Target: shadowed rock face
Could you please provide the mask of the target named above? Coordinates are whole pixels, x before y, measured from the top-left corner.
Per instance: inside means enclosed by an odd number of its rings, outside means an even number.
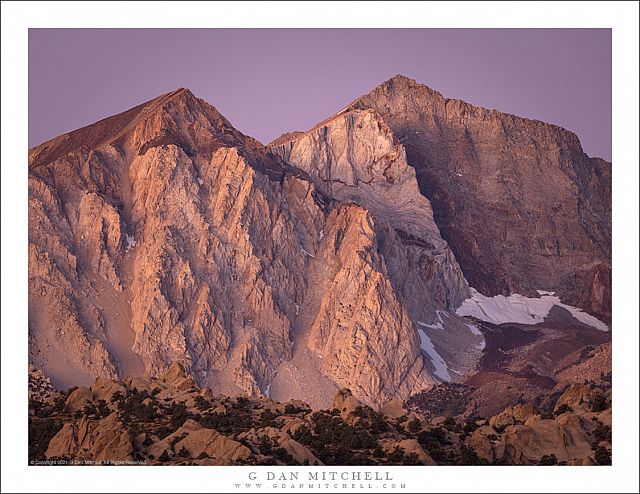
[[[305,172],[288,166],[256,141],[238,132],[212,107],[186,90],[178,90],[88,127],[57,138],[29,151],[29,309],[30,359],[60,387],[91,383],[94,377],[111,378],[162,374],[172,362],[180,362],[197,383],[220,391],[258,396],[267,393],[282,361],[291,358],[294,344],[301,345],[323,362],[315,367],[336,386],[349,386],[365,403],[378,404],[382,399],[403,398],[431,383],[412,320],[405,302],[412,287],[431,289],[420,314],[429,321],[434,310],[454,306],[466,295],[466,284],[432,221],[428,201],[416,193],[427,219],[412,218],[423,231],[395,221],[339,196],[331,197],[316,188]],[[395,150],[404,175],[413,176],[400,148]],[[304,304],[305,328],[294,325]],[[340,305],[338,293],[348,294],[348,308]],[[451,274],[441,275],[438,265],[446,266]],[[310,269],[317,273],[312,287],[309,282]]]
[[[611,310],[611,164],[603,160],[589,157],[583,152],[576,135],[557,126],[473,106],[458,100],[447,99],[431,89],[403,76],[396,76],[354,102],[346,111],[373,109],[379,114],[405,148],[408,162],[415,170],[421,192],[431,201],[436,222],[455,255],[470,285],[487,295],[518,293],[531,295],[538,289],[557,291],[564,301],[607,319]]]

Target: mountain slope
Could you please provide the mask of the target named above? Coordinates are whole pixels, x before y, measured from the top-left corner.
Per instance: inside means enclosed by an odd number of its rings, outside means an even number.
[[[173,361],[182,363],[198,384],[231,394],[264,395],[297,346],[302,346],[305,365],[313,368],[300,385],[303,390],[316,385],[318,373],[328,383],[313,406],[326,405],[337,387],[348,386],[366,403],[373,404],[429,387],[432,380],[398,280],[419,265],[422,246],[413,247],[411,236],[391,227],[388,219],[364,207],[332,198],[317,190],[303,171],[290,167],[254,140],[238,132],[213,107],[182,88],[128,111],[40,145],[29,152],[29,310],[30,360],[49,375],[58,388],[91,382],[94,377],[159,376]],[[434,292],[445,294],[430,305],[425,317],[465,296],[454,291],[466,288],[458,271],[452,289],[444,287],[440,276],[431,274]],[[329,267],[320,285],[309,286],[310,271],[318,271],[318,263]],[[291,397],[291,387],[281,377],[279,391],[281,398]],[[347,308],[335,296],[340,292],[350,295]],[[309,324],[294,324],[301,313]]]
[[[406,151],[407,163],[414,168],[421,192],[432,204],[436,223],[459,263],[470,285],[486,295],[518,293],[537,297],[536,290],[554,291],[567,303],[578,306],[602,318],[609,319],[611,310],[611,163],[585,155],[576,136],[560,127],[473,106],[458,100],[447,99],[429,88],[403,76],[395,76],[326,121],[331,122],[345,114],[373,110],[391,130]],[[293,133],[274,142],[279,149],[298,147],[308,136]]]

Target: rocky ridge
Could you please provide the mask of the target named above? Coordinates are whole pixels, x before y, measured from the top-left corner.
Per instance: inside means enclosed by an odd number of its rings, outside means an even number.
[[[406,162],[414,168],[421,193],[432,203],[435,221],[470,285],[486,295],[518,293],[535,297],[537,289],[555,291],[566,302],[608,320],[611,310],[611,164],[603,160],[588,157],[583,151],[576,135],[557,126],[474,106],[459,100],[447,99],[439,93],[404,76],[397,75],[355,101],[340,112],[307,133],[291,133],[271,143],[286,159],[305,168],[322,150],[306,152],[300,148],[314,149],[310,141],[318,142],[318,134],[350,116],[375,113],[377,121],[391,130],[406,152]],[[326,154],[327,158],[344,153],[344,144],[328,144],[334,149]],[[321,165],[318,174],[324,180],[327,174]]]
[[[412,234],[396,229],[382,213],[319,191],[305,172],[289,166],[252,139],[238,132],[211,106],[182,88],[121,114],[38,146],[29,152],[29,259],[30,361],[44,369],[57,387],[91,383],[94,377],[159,376],[173,361],[180,362],[197,383],[231,394],[266,395],[282,363],[290,359],[297,344],[322,361],[319,371],[332,386],[349,386],[365,403],[376,404],[391,398],[403,398],[433,382],[413,323],[417,308],[408,306],[410,283],[435,295],[420,315],[429,321],[433,309],[453,306],[465,295],[466,285],[432,222],[425,223],[434,247],[412,239]],[[319,272],[328,267],[313,286],[308,285],[309,271]],[[304,328],[295,326],[301,305],[306,307]],[[438,262],[449,271],[443,274],[428,263]],[[331,397],[326,394],[317,398],[325,404]],[[423,210],[429,212],[428,201],[422,200]],[[398,282],[409,272],[410,282]]]
[[[552,411],[546,412],[530,403],[516,404],[487,419],[473,414],[430,418],[396,400],[386,404],[378,412],[363,404],[347,389],[340,390],[327,410],[312,410],[306,403],[294,400],[282,403],[266,398],[228,397],[212,393],[210,389],[195,387],[180,364],[174,364],[158,379],[127,378],[123,382],[99,379],[90,387],[57,392],[45,399],[34,397],[29,402],[30,461],[37,464],[237,465],[521,465],[592,465],[611,464],[611,396],[606,387],[575,383],[567,386],[556,400]]]

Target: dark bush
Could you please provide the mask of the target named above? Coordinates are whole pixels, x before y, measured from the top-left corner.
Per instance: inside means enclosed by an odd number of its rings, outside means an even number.
[[[612,465],[611,453],[607,449],[607,448],[601,445],[596,448],[594,456],[597,465]]]
[[[63,425],[63,422],[52,419],[37,419],[29,418],[28,431],[28,455],[30,460],[40,460],[45,458],[45,453],[52,438],[59,432]]]
[[[421,427],[421,423],[418,419],[414,419],[409,422],[408,427],[409,432],[414,433],[414,434],[420,431]]]
[[[463,444],[459,447],[460,461],[460,465],[487,465],[489,464],[487,460],[479,457],[475,450],[468,446]]]
[[[553,413],[554,418],[555,417],[567,412],[573,412],[573,409],[567,404],[562,404],[561,406],[556,409]]]
[[[211,408],[211,404],[208,400],[203,397],[199,395],[198,395],[194,398],[195,406],[200,410],[206,410]]]
[[[556,458],[555,454],[550,454],[552,455],[543,455],[540,459],[538,463],[538,465],[544,466],[548,466],[557,465],[558,463],[557,456]]]
[[[599,424],[591,433],[595,440],[596,440],[596,444],[604,441],[611,442],[612,436],[611,427],[601,424]]]
[[[606,396],[600,391],[597,391],[592,394],[591,399],[591,408],[593,412],[600,412],[608,409]]]

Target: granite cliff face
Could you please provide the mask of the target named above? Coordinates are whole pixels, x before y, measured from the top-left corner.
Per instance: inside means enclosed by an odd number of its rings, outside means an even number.
[[[486,342],[482,332],[470,320],[455,313],[474,287],[485,295],[518,293],[537,297],[536,290],[554,290],[563,302],[607,319],[610,315],[610,164],[583,154],[576,136],[560,128],[452,101],[399,75],[309,131],[288,133],[266,147],[238,131],[212,106],[181,88],[123,113],[49,141],[29,151],[29,359],[58,389],[90,384],[95,379],[156,378],[176,362],[186,370],[182,387],[203,386],[224,394],[304,400],[316,408],[329,407],[335,392],[346,387],[364,404],[377,407],[391,400],[404,400],[440,381],[462,381],[475,371]]]
[[[470,285],[486,295],[520,293],[531,297],[538,290],[555,291],[565,301],[606,319],[611,315],[611,165],[603,160],[589,157],[584,153],[575,134],[556,126],[470,105],[462,101],[447,99],[437,92],[404,76],[396,76],[348,106],[346,112],[376,110],[405,148],[408,162],[415,170],[420,189],[433,205],[435,219],[444,239],[448,242]]]
[[[458,264],[434,221],[431,203],[420,193],[414,170],[407,163],[404,149],[382,118],[372,110],[343,111],[332,119],[305,133],[294,134],[287,140],[283,137],[275,144],[270,145],[270,149],[290,164],[308,173],[318,190],[339,201],[355,203],[370,211],[378,220],[377,234],[381,239],[383,256],[391,266],[390,276],[414,320],[434,321],[436,309],[456,309],[470,293]],[[408,260],[404,266],[398,266],[397,261]]]
[[[267,393],[283,362],[291,360],[295,348],[301,348],[307,388],[318,375],[330,388],[350,385],[361,400],[373,404],[390,397],[404,398],[432,382],[405,302],[406,289],[398,285],[403,273],[419,265],[435,298],[423,311],[425,319],[437,308],[453,307],[465,295],[466,286],[455,261],[437,235],[433,247],[413,246],[410,225],[402,232],[383,216],[317,189],[305,173],[289,166],[252,139],[239,133],[211,106],[182,89],[32,149],[29,155],[29,198],[30,352],[32,362],[43,369],[57,387],[90,383],[94,377],[111,378],[161,374],[173,362],[180,362],[197,383],[220,391],[259,396]],[[423,200],[426,234],[436,235],[427,200]],[[317,404],[325,404],[333,396],[327,392],[317,397]],[[444,262],[450,272],[443,274],[432,266]],[[290,394],[288,387],[280,385],[280,396]],[[340,324],[348,319],[349,334]]]

